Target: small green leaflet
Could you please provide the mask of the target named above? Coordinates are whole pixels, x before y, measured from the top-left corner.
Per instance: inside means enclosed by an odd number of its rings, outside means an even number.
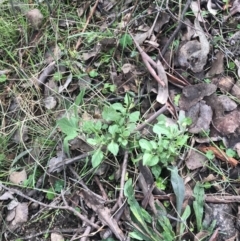
[[[7,78],[8,77],[4,74],[0,75],[0,83],[2,83],[6,82]]]
[[[100,150],[102,149],[98,149],[97,152],[96,150],[92,156],[92,159],[91,160],[93,168],[98,167],[102,161],[104,156],[102,151]]]
[[[66,136],[63,143],[65,153],[67,153],[69,157],[69,146],[68,141],[74,139],[78,134],[78,118],[73,117],[69,118],[63,117],[63,118],[57,121],[57,125],[59,126],[61,130]]]
[[[204,210],[204,189],[200,183],[198,181],[195,186],[193,191],[195,199],[195,201],[193,203],[193,208],[195,213],[197,224],[197,228],[198,232],[200,232],[202,228],[203,208]]]
[[[115,156],[118,154],[119,150],[119,145],[116,143],[112,141],[109,145],[108,143],[107,149]]]
[[[171,183],[176,197],[177,209],[178,214],[181,215],[181,211],[184,199],[185,192],[185,188],[183,179],[178,175],[178,171],[177,167],[172,167],[174,168],[168,168],[171,172]]]
[[[128,47],[126,46],[131,46],[133,43],[131,36],[128,34],[123,34],[120,40],[119,41],[120,45],[124,48]]]
[[[129,115],[129,121],[135,123],[139,120],[140,114],[140,112],[138,111],[136,111],[132,113]]]
[[[57,119],[57,124],[60,128],[63,133],[70,136],[70,135],[73,136],[77,136],[78,126],[78,118],[74,117],[69,118],[63,117],[62,119],[58,120]]]
[[[142,150],[144,150],[151,151],[153,148],[151,143],[149,143],[151,142],[145,139],[140,139],[139,142],[139,144]]]

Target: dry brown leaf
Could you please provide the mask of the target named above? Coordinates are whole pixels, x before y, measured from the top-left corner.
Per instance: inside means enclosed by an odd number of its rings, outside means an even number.
[[[41,27],[43,19],[44,18],[42,14],[39,9],[33,9],[31,10],[26,13],[26,17],[31,26],[36,30],[37,30]]]
[[[135,70],[135,66],[129,63],[127,63],[123,65],[121,69],[124,74],[126,74],[130,72],[133,72]]]
[[[186,116],[191,118],[192,119],[192,123],[189,128],[188,131],[195,134],[199,133],[203,131],[207,132],[210,128],[210,125],[212,120],[213,112],[210,106],[206,105],[204,101],[200,101],[189,109],[186,114]]]
[[[207,7],[208,11],[213,15],[215,16],[217,14],[217,10],[213,9],[212,6],[212,1],[210,0],[208,0]]]
[[[7,222],[11,222],[15,217],[16,213],[16,210],[14,209],[10,210],[7,212],[6,220]]]
[[[51,233],[51,241],[64,241],[65,240],[63,236],[57,233]]]
[[[209,151],[213,152],[213,153],[216,157],[222,161],[226,162],[235,167],[240,163],[234,158],[230,157],[227,156],[225,152],[213,146],[200,146],[202,147],[197,148],[201,151],[205,153],[207,153]]]
[[[207,160],[206,156],[194,150],[191,150],[190,154],[187,159],[186,162],[186,166],[187,166],[189,170],[194,170],[196,169],[204,166],[206,161],[207,161]]]
[[[213,122],[213,125],[218,132],[224,135],[227,135],[235,132],[235,130],[239,127],[240,123],[240,113],[237,111],[235,110],[227,114],[214,118],[212,124]]]
[[[20,203],[16,200],[14,198],[7,206],[7,208],[8,210],[12,210],[16,208],[19,204]]]
[[[224,72],[224,53],[221,51],[219,51],[216,55],[214,60],[210,69],[206,75],[206,77],[210,77],[220,74]]]
[[[203,17],[201,9],[198,7],[200,7],[200,3],[196,1],[192,1],[190,7],[195,17],[197,18],[199,22],[205,22],[204,18]]]
[[[14,199],[13,194],[12,196],[13,193],[8,191],[6,192],[0,196],[0,200],[2,201],[10,199]]]
[[[182,41],[190,41],[192,38],[196,33],[196,30],[195,32],[194,27],[190,20],[187,17],[184,22],[184,23],[186,27],[186,31],[184,31],[184,33],[182,35]]]
[[[205,96],[210,96],[217,90],[217,86],[212,84],[202,83],[200,84],[198,84],[190,86],[185,86],[182,91],[183,93],[179,101],[179,104],[180,108],[184,110],[188,110],[191,106],[195,105],[198,101],[202,100]]]
[[[46,109],[50,110],[55,108],[57,104],[57,102],[55,98],[56,97],[50,96],[46,97],[43,101],[44,105]]]
[[[10,181],[15,184],[19,184],[18,185],[25,181],[27,178],[27,174],[25,169],[21,170],[23,171],[17,172],[11,172],[9,178]]]
[[[228,111],[226,112],[232,111],[237,108],[237,106],[236,102],[231,99],[228,96],[224,95],[220,95],[222,96],[218,96],[218,99],[219,101],[222,105],[225,111]]]
[[[212,79],[212,83],[218,86],[223,93],[228,92],[233,88],[234,82],[233,78],[232,78],[229,76],[223,76],[216,78]]]
[[[13,221],[11,223],[12,226],[15,226],[19,224],[25,223],[28,219],[28,203],[24,202],[25,203],[19,203],[17,207],[16,208],[15,213],[15,217]]]

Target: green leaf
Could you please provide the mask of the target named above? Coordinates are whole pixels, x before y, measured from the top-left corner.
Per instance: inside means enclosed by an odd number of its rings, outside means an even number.
[[[145,139],[140,139],[139,142],[139,144],[142,150],[144,150],[151,151],[153,148],[151,142]]]
[[[0,83],[2,83],[6,82],[7,78],[8,77],[4,74],[0,75]]]
[[[93,155],[91,160],[93,168],[98,167],[102,161],[104,156],[102,151],[100,150],[102,149],[99,149],[95,151]]]
[[[145,216],[146,214],[146,212],[144,212],[143,214],[142,209],[139,204],[136,200],[134,196],[134,191],[132,185],[132,180],[131,178],[125,183],[124,188],[124,194],[127,198],[127,201],[130,207],[130,209],[132,213],[141,226],[143,227],[142,234],[150,236],[150,240],[154,241],[158,241],[160,239],[156,239],[154,232],[147,225],[144,219],[144,216],[148,221],[149,219],[149,215]],[[145,239],[143,240],[147,240],[149,239]]]
[[[68,141],[72,140],[78,135],[77,132],[75,133],[71,133],[65,137],[63,143],[64,151],[69,157],[70,155],[69,149],[69,145]]]
[[[54,72],[53,79],[56,81],[60,81],[61,80],[63,76],[61,72],[56,72],[55,74]]]
[[[183,179],[178,175],[178,171],[177,167],[172,167],[174,168],[168,168],[171,172],[171,183],[176,197],[177,211],[179,215],[181,215],[181,211],[183,203],[185,192],[185,188]]]
[[[121,143],[122,146],[126,146],[128,143],[128,141],[126,140],[122,140]]]
[[[185,145],[189,137],[186,135],[181,135],[183,136],[178,136],[177,140],[176,141],[176,145],[181,146]]]
[[[134,231],[129,233],[129,237],[133,238],[134,239],[141,240],[145,240],[141,233]]]
[[[174,104],[177,106],[179,106],[179,101],[181,96],[182,95],[178,94],[174,97]]]
[[[116,143],[112,141],[109,145],[108,143],[107,149],[115,156],[118,154],[119,150],[119,145]]]
[[[125,137],[126,138],[130,136],[131,134],[131,132],[127,130],[126,130],[120,135],[124,138]]]
[[[93,78],[97,77],[98,75],[97,71],[96,70],[92,70],[89,72],[89,76]]]
[[[87,141],[87,143],[94,146],[100,144],[98,140],[99,139],[88,138]]]
[[[186,227],[187,229],[186,221],[190,215],[191,214],[191,210],[189,205],[187,205],[183,213],[181,218],[182,220],[181,224],[180,222],[179,234],[182,235],[184,234]]]
[[[78,126],[78,118],[73,117],[69,118],[63,117],[62,119],[58,120],[57,119],[57,123],[63,133],[69,136],[77,136]]]
[[[160,165],[156,165],[152,167],[151,166],[151,170],[155,178],[155,179],[159,178],[159,177],[161,173],[162,169]]]
[[[196,218],[197,226],[198,233],[202,228],[202,222],[204,207],[204,189],[200,183],[198,181],[195,186],[193,191],[195,199],[194,203],[193,201],[193,207]]]
[[[126,113],[126,110],[121,103],[115,103],[110,106],[115,110],[117,110],[121,112],[122,113]]]
[[[62,180],[56,180],[54,187],[55,191],[59,193],[61,192],[61,191],[64,187],[64,181]]]
[[[231,149],[227,149],[226,151],[226,155],[229,157],[235,157],[236,156],[236,152],[235,151]]]
[[[164,135],[168,137],[169,138],[173,137],[172,136],[169,128],[167,127],[166,126],[166,125],[159,124],[155,124],[153,127],[153,132],[157,134],[158,135]]]
[[[88,120],[90,121],[84,121],[82,127],[83,132],[88,133],[86,134],[91,134],[95,132],[96,130],[95,131],[95,126],[93,122],[94,121]]]
[[[121,117],[120,113],[118,113],[115,109],[111,107],[106,107],[106,105],[103,109],[102,116],[104,120],[109,121],[116,121],[120,119]]]
[[[85,93],[85,89],[83,88],[80,92],[76,98],[74,103],[78,106],[83,102],[83,100]]]
[[[152,149],[154,149],[154,150],[158,148],[158,144],[154,141],[151,140],[150,143],[152,145]]]
[[[119,42],[122,47],[122,48],[126,48],[127,46],[131,46],[133,43],[131,36],[128,34],[123,34],[119,41]]]
[[[154,156],[150,153],[146,152],[143,154],[143,165],[147,165],[147,167],[149,163],[153,157]]]
[[[132,113],[128,116],[130,122],[136,123],[138,120],[139,122],[140,112],[138,111],[136,111]]]
[[[208,150],[205,155],[209,160],[213,160],[215,157],[215,156],[213,152],[214,151]]]
[[[55,194],[53,188],[50,188],[47,190],[46,197],[48,200],[53,200],[55,198]]]
[[[119,126],[115,124],[116,125],[110,125],[108,129],[109,133],[113,135],[114,137],[115,133],[117,133],[119,129]]]

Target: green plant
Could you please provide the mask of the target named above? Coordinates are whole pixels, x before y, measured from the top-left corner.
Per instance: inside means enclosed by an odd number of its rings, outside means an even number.
[[[92,163],[93,167],[98,166],[101,162],[104,156],[103,150],[104,148],[115,156],[119,153],[119,148],[126,148],[127,145],[131,146],[132,139],[130,136],[136,127],[136,123],[139,121],[140,113],[139,111],[129,112],[132,108],[132,99],[127,93],[124,99],[124,105],[120,103],[117,103],[103,107],[102,115],[103,121],[98,120],[96,121],[92,120],[84,122],[82,128],[83,133],[88,135],[87,142],[93,146],[95,146],[97,150],[95,152],[92,157]]]
[[[181,148],[185,145],[189,137],[188,135],[184,134],[187,126],[192,122],[189,118],[185,118],[180,116],[178,123],[169,125],[167,124],[167,120],[164,115],[160,115],[157,120],[159,121],[153,126],[153,131],[158,137],[154,140],[149,140],[145,138],[141,138],[139,141],[139,145],[142,151],[142,155],[143,165],[146,165],[152,167],[152,170],[155,177],[158,178],[161,171],[159,169],[159,162],[163,168],[170,164],[180,152]]]

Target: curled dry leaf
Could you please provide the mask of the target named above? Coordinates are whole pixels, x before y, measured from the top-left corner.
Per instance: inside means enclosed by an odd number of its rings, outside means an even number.
[[[190,7],[194,15],[198,20],[200,22],[205,22],[204,18],[203,17],[202,12],[200,8],[200,3],[197,1],[192,1]]]
[[[189,68],[195,73],[201,72],[203,69],[207,61],[207,57],[210,50],[210,46],[208,41],[205,35],[203,30],[200,25],[198,20],[196,18],[194,24],[197,35],[198,34],[200,42],[196,40],[189,41],[182,45],[179,49],[178,55],[177,56],[180,66],[184,67]]]
[[[168,79],[164,69],[162,63],[158,60],[156,65],[157,73],[160,79],[164,82],[165,86],[163,86],[158,83],[158,87],[157,100],[160,104],[166,104],[167,101],[169,96],[168,91]]]
[[[217,10],[212,8],[212,1],[210,0],[208,0],[207,7],[208,11],[213,15],[215,16],[217,14]]]
[[[170,16],[170,15],[165,12],[161,12],[159,17],[158,17],[154,27],[154,31],[158,33],[162,28],[163,25],[169,22]]]
[[[13,193],[8,191],[6,192],[0,196],[0,200],[2,201],[10,199],[14,199],[13,194],[12,196]]]
[[[208,131],[210,127],[210,122],[211,124],[213,114],[212,110],[210,106],[206,105],[204,101],[201,101],[196,104],[197,105],[192,106],[186,114],[186,115],[192,119],[192,123],[190,126],[188,131],[191,133],[199,133],[203,131]]]
[[[26,13],[26,17],[31,26],[36,30],[37,30],[41,27],[43,19],[44,18],[42,14],[39,9],[33,9],[31,10]]]
[[[14,209],[18,206],[19,202],[16,200],[15,199],[11,200],[11,201],[7,206],[8,211],[9,210],[13,210]]]
[[[9,179],[12,183],[20,185],[18,184],[20,184],[27,179],[27,174],[25,169],[21,170],[23,171],[17,172],[12,172],[9,177]]]
[[[216,55],[214,60],[210,69],[206,75],[206,77],[210,77],[220,74],[224,72],[224,53],[221,51],[219,51]]]
[[[186,31],[184,31],[184,33],[182,35],[182,41],[190,41],[192,38],[196,33],[196,30],[195,32],[194,27],[190,20],[186,18],[184,22],[184,23],[186,27]]]
[[[10,210],[7,212],[6,220],[7,222],[11,222],[15,217],[16,213],[16,210],[14,209]]]

